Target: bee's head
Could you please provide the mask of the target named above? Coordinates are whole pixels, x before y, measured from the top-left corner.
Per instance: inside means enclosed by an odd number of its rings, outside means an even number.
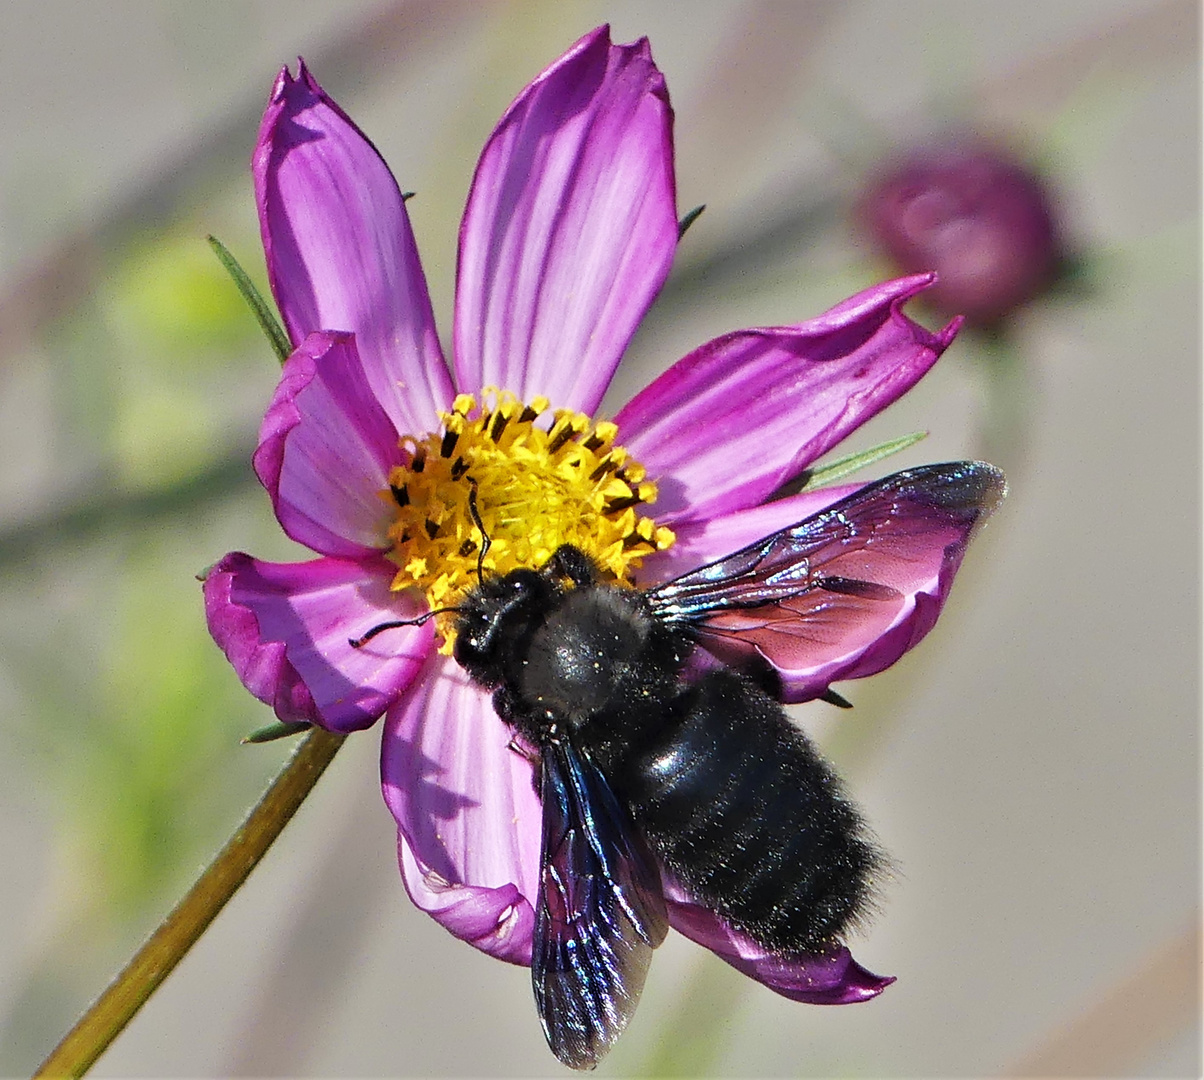
[[[532,633],[542,622],[562,591],[554,580],[534,570],[518,569],[501,576],[487,579],[469,593],[459,605],[455,625],[454,657],[475,681],[488,688],[499,685],[523,653]]]

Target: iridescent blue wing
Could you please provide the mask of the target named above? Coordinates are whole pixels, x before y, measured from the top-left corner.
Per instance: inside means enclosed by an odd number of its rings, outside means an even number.
[[[977,526],[996,509],[1006,490],[1002,472],[983,462],[961,462],[927,466],[897,473],[869,485],[816,514],[725,557],[647,592],[654,614],[667,621],[691,626],[702,644],[717,655],[738,662],[758,652],[783,671],[815,670],[836,662],[860,644],[887,630],[918,588],[933,589],[941,600]]]
[[[564,738],[542,748],[542,789],[543,825],[540,892],[533,943],[532,978],[538,1011],[549,1046],[562,1063],[574,1068],[593,1068],[621,1033],[636,1008],[653,949],[665,938],[668,922],[657,864],[604,777],[586,753]]]

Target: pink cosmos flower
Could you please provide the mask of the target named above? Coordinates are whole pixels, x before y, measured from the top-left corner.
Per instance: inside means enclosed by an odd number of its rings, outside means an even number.
[[[397,820],[400,867],[411,898],[455,935],[498,958],[529,965],[539,869],[541,814],[528,759],[510,749],[510,729],[441,645],[437,619],[393,629],[358,648],[350,643],[380,624],[413,619],[475,581],[481,513],[498,560],[544,560],[566,536],[629,582],[663,581],[806,517],[855,489],[849,485],[768,501],[779,488],[918,381],[952,340],[957,323],[933,335],[903,314],[902,304],[934,281],[930,274],[883,283],[802,324],[736,331],[700,346],[625,405],[612,422],[589,422],[632,335],[669,273],[678,237],[670,101],[646,41],[613,46],[606,26],[587,35],[521,92],[487,140],[461,225],[451,370],[444,360],[404,200],[378,151],[304,69],[279,74],[262,124],[252,167],[272,291],[294,346],[264,420],[253,463],[287,535],[318,553],[309,563],[277,564],[229,553],[208,574],[204,589],[209,628],[247,688],[286,721],[307,721],[341,733],[366,728],[383,715],[382,780],[385,800]],[[957,565],[937,544],[921,555],[891,620],[858,627],[781,675],[786,700],[815,699],[834,681],[871,674],[891,664],[932,628]],[[893,980],[868,973],[841,946],[820,957],[772,955],[666,883],[673,926],[782,995],[819,1004],[866,1000]],[[458,454],[493,454],[474,459],[472,488],[466,488]],[[655,524],[636,513],[654,500]]]

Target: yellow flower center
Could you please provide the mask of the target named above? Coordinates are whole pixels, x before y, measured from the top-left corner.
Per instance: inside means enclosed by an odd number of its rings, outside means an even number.
[[[387,533],[393,544],[388,556],[399,566],[392,589],[421,588],[432,609],[454,607],[478,582],[478,558],[484,534],[490,541],[482,569],[486,578],[522,567],[541,568],[561,545],[573,544],[594,559],[608,579],[627,585],[643,557],[673,544],[673,533],[636,509],[656,499],[656,484],[646,479],[645,469],[613,443],[618,429],[611,421],[592,422],[587,416],[562,409],[553,413],[550,427],[535,424],[550,406],[542,396],[525,406],[512,393],[486,388],[479,403],[472,395],[458,395],[450,412],[440,414],[443,432],[400,440],[409,464],[392,469],[386,496],[396,507],[396,516]],[[445,652],[451,652],[451,617],[441,619]]]

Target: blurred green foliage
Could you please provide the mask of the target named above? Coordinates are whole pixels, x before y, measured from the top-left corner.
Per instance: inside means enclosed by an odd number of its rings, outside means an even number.
[[[134,239],[118,256],[116,265],[105,281],[106,315],[110,327],[124,341],[145,354],[146,366],[156,366],[177,377],[191,367],[209,369],[217,359],[235,357],[253,330],[243,303],[225,271],[196,231],[182,228],[174,235],[145,234]]]
[[[51,886],[27,967],[29,976],[0,1022],[0,1073],[23,1070],[44,1052],[130,950],[175,902],[282,763],[292,745],[238,747],[241,736],[271,719],[271,713],[248,696],[206,631],[197,573],[237,543],[252,547],[259,521],[266,549],[280,543],[249,465],[249,448],[278,366],[241,297],[193,221],[179,221],[132,237],[106,256],[96,289],[43,329],[41,343],[52,370],[57,478],[33,518],[0,526],[0,609],[12,613],[1,639],[16,702],[11,741],[36,775],[30,782],[55,798],[58,823],[50,844]]]
[[[190,475],[224,449],[223,433],[230,427],[230,401],[214,379],[233,378],[256,344],[256,327],[228,276],[196,230],[188,226],[169,236],[141,236],[120,251],[99,295],[99,312],[118,360],[108,376],[114,386],[111,443],[115,472],[122,482],[135,487],[155,487]]]

